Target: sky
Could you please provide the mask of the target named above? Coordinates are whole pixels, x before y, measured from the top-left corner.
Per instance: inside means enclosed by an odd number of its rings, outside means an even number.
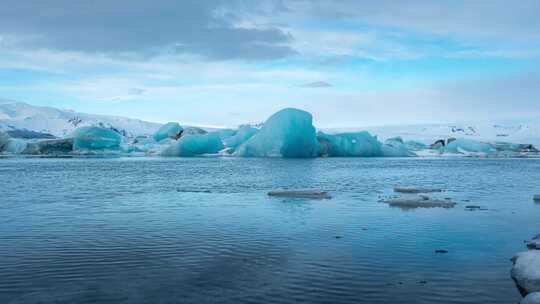
[[[82,1],[60,0],[0,0],[0,100],[12,100],[84,112],[125,116],[159,122],[176,121],[186,124],[225,126],[260,122],[279,109],[292,106],[311,112],[318,127],[341,127],[497,120],[540,117],[540,1],[460,0],[363,1],[359,0],[183,0],[94,0]]]

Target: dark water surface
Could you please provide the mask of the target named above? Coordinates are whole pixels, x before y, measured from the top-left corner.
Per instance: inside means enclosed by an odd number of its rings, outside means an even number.
[[[540,232],[540,205],[532,201],[532,195],[540,193],[540,160],[436,159],[324,159],[302,160],[217,158],[169,159],[156,158],[98,159],[32,159],[0,158],[0,303],[372,303],[516,303],[521,298],[509,274],[511,255],[524,249],[523,241]],[[379,196],[389,194],[395,185],[413,185],[448,189],[442,195],[459,203],[455,208],[403,210],[378,202]],[[332,192],[332,200],[315,200],[268,198],[265,192],[279,188],[320,188]],[[479,205],[489,210],[465,211],[465,205]],[[446,254],[434,253],[438,249],[448,250]]]

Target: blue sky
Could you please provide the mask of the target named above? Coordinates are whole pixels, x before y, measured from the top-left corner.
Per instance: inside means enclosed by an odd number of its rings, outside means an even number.
[[[63,0],[42,1],[4,0],[0,12],[0,98],[94,113],[128,116],[159,122],[176,121],[187,124],[228,126],[261,121],[282,107],[298,107],[312,112],[318,126],[329,127],[422,123],[540,117],[540,17],[540,2],[527,0],[514,3],[506,1],[375,1],[273,0],[261,2],[236,0],[180,1],[119,0],[114,2],[101,0],[84,2]]]

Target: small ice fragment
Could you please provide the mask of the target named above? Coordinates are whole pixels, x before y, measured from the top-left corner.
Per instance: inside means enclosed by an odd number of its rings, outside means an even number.
[[[332,197],[325,191],[314,189],[298,189],[296,190],[274,190],[267,193],[270,196],[278,197],[299,198],[323,199],[329,199]]]
[[[515,280],[517,284],[525,293],[540,292],[540,250],[531,250],[523,252],[518,253],[511,259],[514,264],[511,270],[511,277]]]
[[[432,208],[436,207],[447,208],[452,208],[457,204],[451,201],[445,200],[434,199],[423,197],[418,196],[416,197],[400,197],[383,200],[384,203],[386,203],[392,207],[396,207],[405,209],[418,208]]]
[[[536,202],[540,202],[540,194],[535,195],[533,196],[533,200]]]
[[[412,187],[395,187],[394,190],[394,192],[401,193],[408,193],[412,194],[421,193],[442,192],[442,189],[432,188]]]
[[[540,304],[540,292],[534,292],[529,294],[526,297],[520,301],[520,304]]]

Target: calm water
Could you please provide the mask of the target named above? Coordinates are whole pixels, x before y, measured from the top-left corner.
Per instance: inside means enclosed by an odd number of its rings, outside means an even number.
[[[174,159],[20,159],[0,158],[0,303],[403,303],[516,303],[521,298],[509,274],[511,255],[524,249],[523,241],[540,232],[540,205],[532,201],[533,194],[540,193],[540,160],[433,159],[325,159],[303,160],[213,158]],[[378,202],[379,196],[389,194],[394,185],[415,185],[448,189],[443,195],[459,203],[456,208],[403,210]],[[320,188],[330,191],[334,197],[330,200],[278,199],[266,197],[266,192],[277,188]],[[481,205],[489,210],[472,212],[464,210],[464,205]],[[446,254],[435,254],[436,249],[449,250]]]

